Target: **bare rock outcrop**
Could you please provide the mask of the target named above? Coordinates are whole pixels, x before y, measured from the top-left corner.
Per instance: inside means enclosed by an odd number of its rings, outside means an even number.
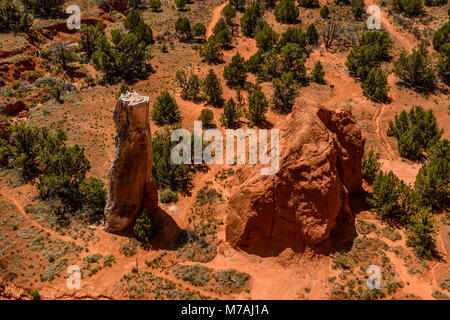
[[[261,255],[276,255],[288,247],[299,252],[306,246],[317,245],[328,239],[340,219],[344,220],[351,217],[348,201],[348,196],[360,192],[362,183],[361,162],[365,142],[353,116],[350,111],[341,110],[333,111],[300,100],[294,107],[280,131],[280,168],[277,174],[265,176],[260,174],[260,165],[240,169],[231,183],[237,186],[232,191],[230,200],[227,208],[226,237],[232,246]]]
[[[157,188],[151,177],[152,161],[152,147],[151,132],[149,122],[149,99],[134,92],[129,93],[122,95],[116,103],[113,116],[116,129],[116,148],[114,160],[110,168],[108,184],[108,197],[105,209],[106,223],[105,230],[109,232],[123,232],[133,227],[136,220],[142,212],[143,208],[147,208],[151,213],[157,208]]]

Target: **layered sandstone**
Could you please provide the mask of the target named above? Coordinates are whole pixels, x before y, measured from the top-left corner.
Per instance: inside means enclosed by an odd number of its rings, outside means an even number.
[[[157,208],[157,187],[151,177],[152,161],[152,149],[151,132],[149,122],[149,99],[134,92],[126,94],[122,95],[116,103],[113,116],[116,129],[116,148],[114,160],[110,168],[108,184],[108,197],[105,209],[106,224],[105,229],[110,232],[122,232],[132,227],[144,208],[152,212]]]
[[[335,112],[300,100],[294,107],[280,131],[280,168],[278,174],[266,176],[260,174],[260,165],[240,169],[234,179],[233,184],[238,186],[233,190],[227,209],[226,237],[230,244],[250,252],[264,255],[276,254],[289,247],[298,252],[305,246],[317,245],[329,238],[339,219],[351,217],[348,201],[348,196],[360,192],[362,182],[361,163],[364,147],[364,140],[355,120],[350,111],[340,110]]]

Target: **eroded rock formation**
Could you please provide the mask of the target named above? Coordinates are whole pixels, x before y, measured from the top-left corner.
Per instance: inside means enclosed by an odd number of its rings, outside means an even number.
[[[287,248],[299,251],[304,247],[319,244],[329,238],[330,234],[335,228],[338,220],[351,217],[348,201],[349,195],[358,193],[361,189],[362,180],[361,163],[364,147],[364,140],[355,120],[350,111],[339,110],[335,112],[300,100],[294,107],[280,131],[280,169],[277,174],[266,176],[260,175],[260,165],[239,169],[232,183],[237,186],[233,191],[227,208],[226,237],[232,246],[237,246],[247,251],[263,255],[277,254]]]
[[[142,212],[143,208],[147,208],[151,213],[157,208],[157,188],[151,177],[152,159],[152,145],[149,121],[149,99],[134,92],[122,95],[116,103],[113,116],[116,129],[116,148],[114,160],[110,168],[108,184],[108,197],[105,209],[106,223],[105,230],[109,232],[123,232],[134,226],[136,220]]]

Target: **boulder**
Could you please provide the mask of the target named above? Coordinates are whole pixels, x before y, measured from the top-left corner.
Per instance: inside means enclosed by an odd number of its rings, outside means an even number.
[[[152,161],[152,144],[149,120],[149,99],[134,92],[128,93],[120,97],[115,106],[113,116],[116,129],[116,147],[115,156],[109,172],[107,203],[105,209],[106,222],[105,231],[118,233],[125,232],[132,228],[145,207],[150,213],[157,209],[157,188],[151,177]]]
[[[7,103],[0,101],[0,115],[13,116],[14,116],[23,111],[28,109],[26,104],[23,101],[19,100],[14,101],[16,102],[11,103]]]
[[[348,197],[361,191],[362,180],[361,163],[365,142],[353,116],[350,111],[344,110],[332,111],[302,100],[297,102],[280,131],[280,165],[278,173],[264,176],[260,174],[261,164],[239,169],[230,184],[238,186],[232,189],[229,203],[227,207],[226,232],[226,239],[232,246],[241,248],[245,251],[264,256],[276,255],[288,248],[298,252],[306,246],[318,245],[328,239],[338,222],[352,216],[349,206]]]

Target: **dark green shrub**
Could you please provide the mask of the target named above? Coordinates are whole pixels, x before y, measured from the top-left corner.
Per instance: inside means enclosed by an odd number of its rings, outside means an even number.
[[[222,106],[223,102],[222,93],[222,88],[219,80],[217,76],[214,72],[213,69],[210,69],[208,74],[203,82],[204,92],[206,96],[206,100],[212,105],[218,107]]]
[[[234,56],[233,56],[231,61],[224,69],[223,76],[227,81],[227,85],[232,88],[240,88],[244,87],[247,77],[244,58],[238,53]]]
[[[204,37],[206,33],[206,28],[203,23],[197,22],[192,26],[192,30],[191,31],[193,36],[196,37]]]
[[[167,129],[157,131],[152,139],[153,157],[152,176],[157,185],[160,190],[168,188],[175,192],[180,192],[185,190],[191,179],[191,168],[189,164],[174,164],[171,159],[171,155],[172,149],[179,143],[176,141],[171,141],[171,132]]]
[[[421,209],[411,220],[408,226],[408,230],[406,232],[407,240],[407,244],[415,249],[416,254],[420,257],[428,259],[432,256],[435,251],[436,245],[436,241],[434,237],[436,231],[434,225],[434,221],[430,210],[426,209]]]
[[[93,53],[94,53],[99,42],[98,41],[101,35],[104,35],[104,31],[100,25],[95,26],[89,25],[82,25],[81,27],[80,34],[80,38],[79,43],[82,49],[86,54],[89,59],[90,59]]]
[[[239,117],[239,112],[238,108],[236,104],[232,98],[231,98],[225,103],[224,107],[223,112],[221,116],[220,121],[222,125],[228,128],[230,128],[234,126],[237,122]]]
[[[227,23],[227,24],[231,26],[233,24],[233,20],[236,16],[236,8],[230,3],[229,3],[223,8],[222,13]]]
[[[355,18],[356,19],[360,20],[362,17],[363,12],[364,14],[365,5],[364,0],[352,0],[351,4],[352,6],[352,11]]]
[[[378,67],[371,69],[366,79],[362,82],[361,86],[364,92],[364,95],[373,101],[378,102],[382,102],[386,101],[388,97],[387,95],[389,88],[386,74]]]
[[[399,222],[406,223],[410,220],[411,215],[414,214],[417,207],[416,197],[414,191],[402,181],[397,178],[392,171],[386,174],[381,170],[375,177],[373,184],[373,192],[371,196],[367,198],[367,201],[373,210],[377,212],[380,218]]]
[[[213,113],[210,109],[203,109],[198,119],[198,120],[202,122],[202,127],[205,128],[209,128],[213,127],[214,114]]]
[[[149,7],[153,10],[151,11],[156,11],[160,10],[160,9],[162,5],[161,1],[159,0],[150,0],[149,3]]]
[[[361,80],[364,81],[372,69],[379,66],[381,62],[387,60],[389,57],[388,53],[392,45],[391,41],[386,33],[379,31],[368,31],[361,36],[357,45],[354,46],[347,57],[346,65],[353,76],[357,77]]]
[[[306,59],[306,54],[302,48],[297,44],[293,43],[289,43],[283,47],[280,52],[280,57],[282,68],[284,72],[291,72],[296,80],[300,82],[305,80],[306,76],[306,69],[305,65]]]
[[[62,7],[65,1],[66,0],[22,0],[23,5],[35,15],[46,19],[53,18],[59,18],[64,16],[64,11],[63,13]]]
[[[446,201],[450,195],[450,155],[448,154],[444,157],[440,157],[432,158],[432,160],[424,165],[419,171],[416,178],[415,185],[421,204],[425,206],[429,206],[436,209],[445,206]],[[446,143],[448,148],[448,139]]]
[[[398,146],[400,154],[404,157],[413,160],[421,159],[423,151],[429,148],[437,142],[442,135],[443,131],[438,128],[436,119],[432,111],[432,110],[425,111],[421,106],[416,106],[411,109],[408,114],[404,109],[400,114],[395,116],[394,121],[389,121],[389,128],[387,132],[387,136],[395,136],[398,140]]]
[[[217,41],[216,41],[214,36],[211,36],[201,47],[200,45],[199,52],[200,56],[209,63],[218,63],[222,62],[223,53],[221,52],[221,48]]]
[[[379,161],[380,156],[379,153],[375,153],[372,149],[368,150],[366,148],[362,161],[362,176],[367,182],[371,184],[373,182],[381,167],[381,163]]]
[[[179,11],[183,11],[184,10],[186,5],[188,1],[186,0],[175,0],[175,3]]]
[[[450,21],[448,22],[447,22],[443,25],[434,33],[433,38],[433,46],[436,51],[439,51],[443,45],[450,42]]]
[[[409,16],[417,16],[421,14],[422,15],[424,3],[423,5],[423,0],[392,0],[392,8],[396,11],[402,12]]]
[[[107,192],[102,181],[94,177],[90,177],[82,181],[79,186],[79,192],[83,200],[84,209],[88,211],[88,215],[90,222],[99,222],[102,218],[104,214],[104,210],[106,203]]]
[[[184,35],[186,39],[190,39],[192,37],[191,30],[190,22],[188,18],[184,17],[179,17],[175,24],[175,28],[176,32]]]
[[[148,246],[150,242],[153,237],[156,230],[156,224],[153,218],[149,213],[147,209],[143,209],[141,216],[137,219],[135,225],[133,229],[135,235],[138,240],[142,242],[144,246]]]
[[[40,300],[40,294],[38,290],[33,290],[30,292],[30,296],[32,300]]]
[[[299,28],[289,27],[282,35],[277,45],[277,49],[280,50],[286,45],[290,43],[297,44],[304,51],[308,42],[308,38],[306,34]]]
[[[229,3],[232,6],[238,11],[243,12],[245,7],[245,0],[230,0]]]
[[[320,8],[318,0],[298,0],[299,5],[306,8]]]
[[[146,51],[146,46],[145,42],[140,42],[137,36],[133,34],[121,34],[119,30],[115,29],[111,31],[112,39],[112,43],[109,42],[105,35],[99,36],[97,49],[92,56],[92,59],[95,69],[103,72],[105,81],[112,83],[116,83],[122,79],[129,81],[146,76],[151,69],[147,62],[148,55]]]
[[[255,38],[257,43],[257,47],[263,51],[267,51],[273,47],[276,43],[278,39],[278,35],[270,26],[266,24],[261,30],[257,32]]]
[[[325,72],[322,65],[320,61],[317,61],[311,75],[311,80],[315,82],[320,84],[324,84],[325,82],[324,75],[325,77]]]
[[[273,105],[273,109],[280,113],[287,114],[291,112],[295,101],[295,99],[298,95],[299,85],[291,72],[283,72],[280,78],[274,78],[272,81],[272,86],[274,90],[272,100]]]
[[[31,16],[21,11],[19,6],[15,3],[18,1],[8,0],[2,0],[0,3],[0,33],[5,33],[12,32],[16,33],[25,32],[32,26],[33,20]]]
[[[171,188],[166,188],[159,193],[161,203],[170,203],[177,202],[178,200],[178,194],[170,189]]]
[[[256,85],[257,86],[253,89],[249,99],[249,107],[245,110],[245,114],[248,120],[253,124],[257,126],[265,125],[266,121],[265,115],[268,109],[268,102],[265,95],[262,90],[260,86]]]
[[[257,32],[261,29],[264,24],[262,18],[264,13],[264,9],[262,5],[259,1],[255,1],[245,9],[244,13],[240,20],[241,24],[241,29],[244,36],[251,37],[255,36]]]
[[[326,5],[322,7],[320,11],[320,15],[323,19],[327,19],[329,17],[330,11],[327,5]]]
[[[222,47],[227,47],[231,45],[232,41],[232,37],[231,32],[227,24],[223,18],[221,18],[216,24],[213,29],[213,32],[215,40],[218,45]]]
[[[319,34],[314,24],[313,23],[309,25],[307,29],[306,34],[308,41],[309,44],[314,45],[318,43],[319,39]]]
[[[176,101],[170,94],[167,90],[163,90],[157,98],[153,105],[152,114],[151,112],[152,118],[158,125],[173,124],[180,122],[180,112]]]
[[[416,89],[424,91],[432,91],[435,89],[437,80],[432,66],[432,62],[427,49],[423,43],[417,49],[413,49],[413,52],[409,55],[405,52],[401,53],[399,58],[395,63],[394,72],[402,81]]]
[[[439,75],[445,83],[449,85],[450,83],[450,42],[449,42],[440,47],[440,58],[438,64],[438,73]]]
[[[299,10],[294,1],[295,0],[282,0],[275,6],[274,13],[277,21],[285,23],[294,23],[296,22],[299,15]]]

